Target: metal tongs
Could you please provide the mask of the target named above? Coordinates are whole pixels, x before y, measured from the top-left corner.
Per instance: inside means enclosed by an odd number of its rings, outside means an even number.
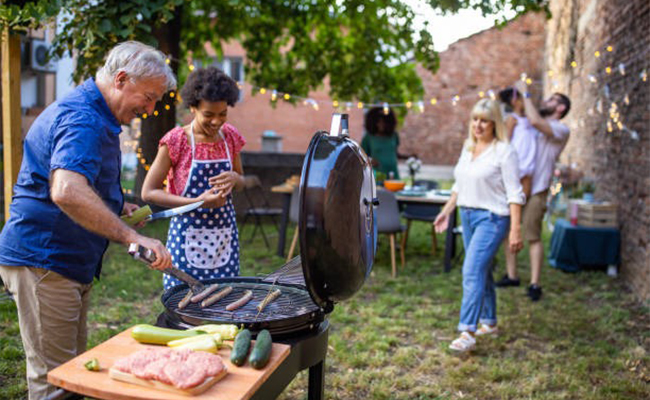
[[[163,273],[170,275],[180,280],[188,285],[193,294],[197,294],[204,290],[205,287],[203,283],[181,270],[173,267],[162,270]],[[140,245],[136,243],[131,243],[128,249],[128,253],[135,259],[151,265],[156,259],[155,253],[152,250]]]

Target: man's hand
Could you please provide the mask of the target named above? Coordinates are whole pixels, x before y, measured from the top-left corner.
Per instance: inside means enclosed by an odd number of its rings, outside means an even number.
[[[152,250],[156,256],[156,260],[149,266],[153,269],[159,270],[163,270],[172,267],[171,255],[165,246],[158,240],[151,238],[143,236],[139,236],[138,240],[135,242],[144,247]]]
[[[525,82],[521,80],[517,80],[513,85],[515,89],[519,91],[522,96],[526,94],[528,91],[528,86]]]
[[[124,205],[120,216],[124,216],[131,217],[134,211],[140,208],[137,204],[126,202],[124,202]],[[136,224],[132,226],[136,229],[140,229],[146,225],[146,221],[141,221]]]

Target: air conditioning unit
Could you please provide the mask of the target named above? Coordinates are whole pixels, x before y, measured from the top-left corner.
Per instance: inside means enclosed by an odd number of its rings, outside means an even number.
[[[30,49],[30,67],[33,71],[44,72],[56,72],[56,62],[53,58],[47,59],[51,48],[51,45],[43,40],[37,39],[32,39]]]

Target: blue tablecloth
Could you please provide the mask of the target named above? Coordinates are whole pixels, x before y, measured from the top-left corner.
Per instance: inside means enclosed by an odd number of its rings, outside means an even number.
[[[571,225],[567,220],[557,219],[551,239],[549,258],[549,263],[554,267],[569,272],[575,272],[587,267],[599,267],[609,265],[618,265],[620,258],[619,252],[620,246],[620,233],[618,229],[612,228],[595,228]]]

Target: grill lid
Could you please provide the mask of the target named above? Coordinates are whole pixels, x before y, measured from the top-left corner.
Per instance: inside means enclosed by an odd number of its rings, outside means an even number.
[[[377,228],[374,216],[374,207],[377,203],[375,183],[370,162],[357,143],[348,138],[348,114],[334,114],[330,132],[318,131],[312,139],[304,160],[300,185],[300,203],[299,232],[302,267],[306,285],[313,300],[327,312],[331,311],[333,303],[350,298],[361,288],[372,268],[376,247]]]

